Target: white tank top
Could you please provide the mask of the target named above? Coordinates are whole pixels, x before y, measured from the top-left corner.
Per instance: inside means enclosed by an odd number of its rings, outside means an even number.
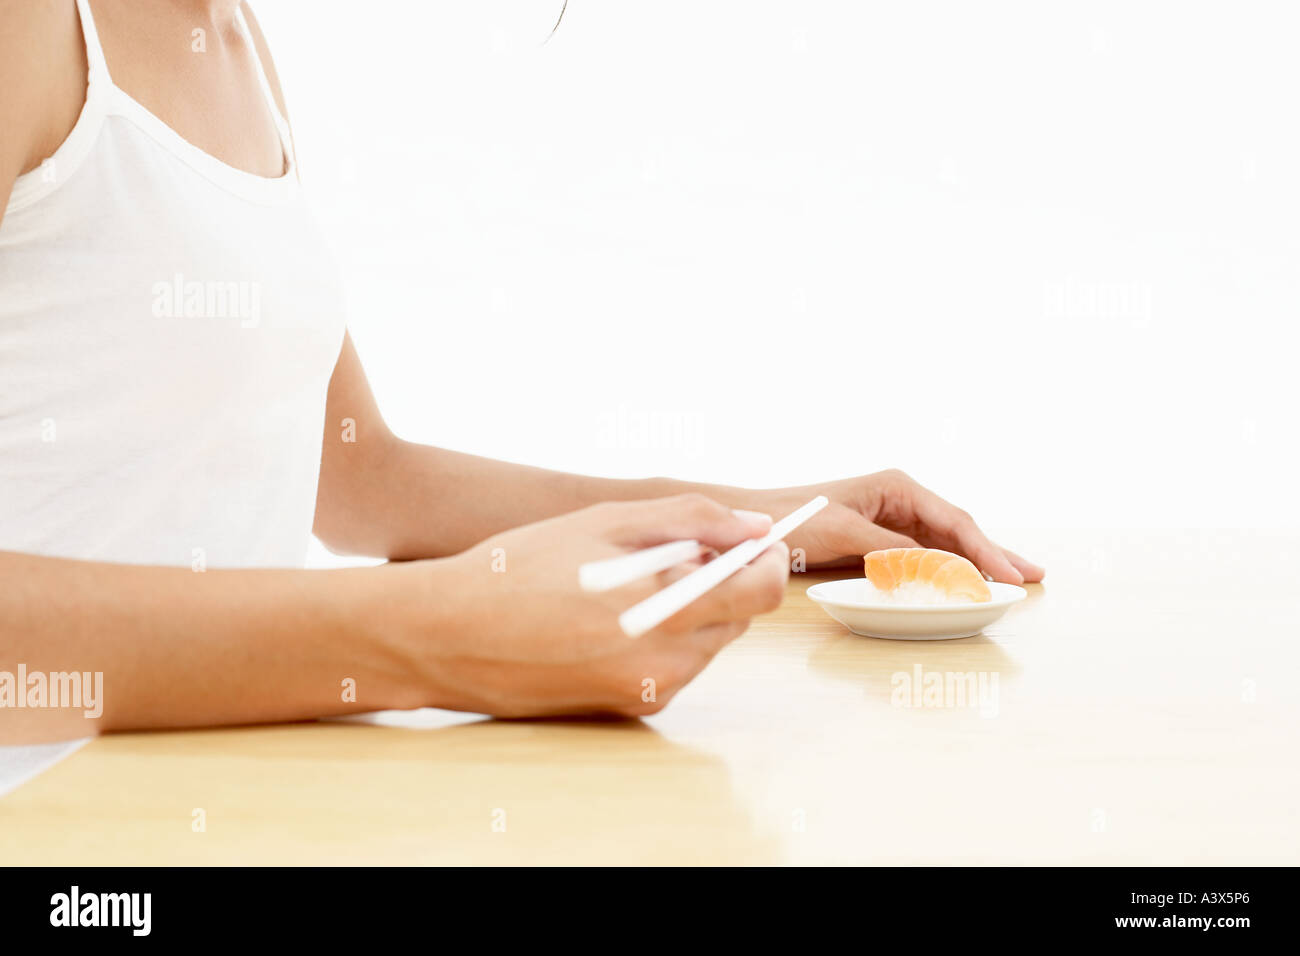
[[[334,268],[300,190],[287,126],[261,74],[262,89],[279,128],[287,169],[281,178],[260,177],[231,167],[195,147],[112,83],[86,0],[77,0],[90,68],[86,102],[69,137],[43,165],[17,178],[0,227],[0,550],[111,561],[213,567],[302,566],[312,529],[328,384],[343,341],[344,311]]]

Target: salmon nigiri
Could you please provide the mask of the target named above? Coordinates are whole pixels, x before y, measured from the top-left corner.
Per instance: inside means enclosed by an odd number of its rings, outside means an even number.
[[[986,602],[991,600],[991,593],[984,579],[976,567],[964,557],[941,550],[920,548],[896,548],[871,552],[864,557],[865,576],[878,591],[899,603],[938,604]]]

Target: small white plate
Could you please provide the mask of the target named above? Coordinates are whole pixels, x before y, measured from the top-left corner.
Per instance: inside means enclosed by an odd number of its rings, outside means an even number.
[[[808,588],[807,595],[831,616],[858,635],[895,640],[941,640],[971,637],[1001,617],[1010,606],[1024,599],[1028,593],[1022,588],[1014,585],[990,582],[991,601],[987,602],[947,605],[902,605],[881,603],[875,596],[875,590],[864,577],[819,583]]]

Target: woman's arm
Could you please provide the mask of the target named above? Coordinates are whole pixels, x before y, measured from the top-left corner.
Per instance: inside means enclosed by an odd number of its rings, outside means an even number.
[[[0,552],[0,744],[75,737],[106,731],[283,721],[382,709],[433,706],[505,716],[613,712],[631,715],[656,712],[756,615],[780,604],[789,565],[784,545],[773,548],[722,585],[645,636],[630,642],[616,624],[619,613],[667,583],[669,573],[604,593],[590,595],[578,589],[577,566],[677,538],[695,538],[719,550],[767,532],[769,525],[697,496],[595,507],[510,531],[454,558],[333,571],[275,570],[208,570],[111,564]]]
[[[329,391],[315,526],[316,535],[334,551],[405,559],[451,555],[506,529],[572,511],[596,502],[635,500],[695,492],[732,507],[783,516],[816,495],[825,493],[834,504],[789,538],[808,566],[858,562],[863,554],[879,548],[925,546],[960,552],[997,580],[1015,583],[1040,580],[1044,570],[989,540],[967,514],[897,471],[790,489],[759,490],[676,481],[671,479],[617,480],[562,473],[410,443],[397,438],[384,423],[351,340],[346,339]]]
[[[334,571],[213,570],[109,564],[0,552],[0,743],[88,735],[111,730],[291,720],[389,707],[414,707],[428,701],[411,677],[412,650],[404,644],[393,604],[411,585],[415,566]],[[80,674],[80,698],[63,707],[48,698],[41,707],[37,689],[18,680],[19,668],[29,675],[66,674]],[[356,681],[356,701],[346,701],[342,681]]]
[[[29,0],[0,0],[0,223],[16,177],[35,168],[57,150],[75,124],[85,99],[87,68],[76,6],[72,3],[34,3]]]

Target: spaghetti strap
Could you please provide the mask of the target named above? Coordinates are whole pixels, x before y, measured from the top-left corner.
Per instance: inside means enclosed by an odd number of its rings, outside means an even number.
[[[112,82],[89,4],[89,0],[76,0],[85,47],[88,65],[89,80],[92,84],[97,79],[101,79],[108,85]]]
[[[247,23],[241,2],[236,9],[236,18],[239,26],[251,49],[256,66],[258,78],[265,101],[277,128],[286,160],[291,168],[296,168],[296,159],[292,138],[287,120],[277,102],[270,84],[257,44]]]

